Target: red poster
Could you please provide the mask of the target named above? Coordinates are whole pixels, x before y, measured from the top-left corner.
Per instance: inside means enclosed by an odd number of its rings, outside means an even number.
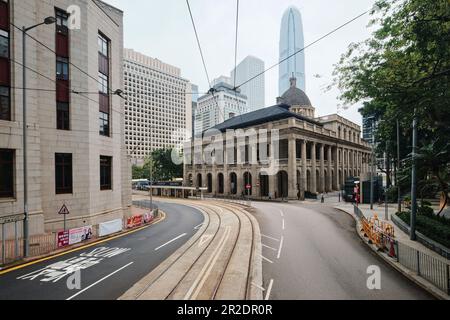
[[[62,248],[68,246],[69,244],[69,232],[68,230],[66,231],[62,231],[57,234],[57,240],[58,248]]]
[[[138,215],[127,219],[127,228],[132,228],[143,225],[144,219],[143,215]]]

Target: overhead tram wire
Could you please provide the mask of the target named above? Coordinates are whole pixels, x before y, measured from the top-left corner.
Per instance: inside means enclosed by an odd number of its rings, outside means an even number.
[[[241,88],[244,85],[254,80],[263,75],[272,69],[278,66],[282,63],[288,60],[312,46],[324,39],[328,37],[346,26],[357,20],[370,12],[372,10],[368,10],[360,14],[343,24],[317,39],[303,48],[295,52],[289,56],[283,59],[262,72],[252,77],[235,88],[237,89]]]
[[[211,94],[216,104],[216,107],[220,114],[220,108],[217,99],[215,95],[215,90],[212,86],[206,64],[202,48],[200,42],[197,30],[190,5],[188,0],[186,0],[187,5],[189,12],[190,17],[193,27],[197,43],[200,53],[205,73],[207,78],[208,84],[210,88],[208,93]],[[222,115],[225,120],[225,115],[223,110]]]
[[[235,97],[240,116],[241,121],[242,123],[242,112],[240,104],[237,96],[238,92],[237,93],[238,88],[236,88],[237,68],[237,62],[238,46],[238,42],[239,22],[239,0],[237,0],[236,14],[235,33],[235,51],[234,56],[235,54],[234,65],[235,65],[234,70],[234,86],[233,90],[235,94]]]

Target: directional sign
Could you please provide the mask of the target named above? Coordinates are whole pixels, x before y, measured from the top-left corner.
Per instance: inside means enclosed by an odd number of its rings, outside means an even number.
[[[66,205],[64,204],[58,213],[58,214],[63,215],[69,215],[70,213]]]
[[[247,184],[246,187],[247,190],[250,190],[252,188],[250,184]]]

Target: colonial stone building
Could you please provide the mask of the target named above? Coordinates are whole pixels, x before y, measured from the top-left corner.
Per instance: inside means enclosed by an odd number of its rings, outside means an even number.
[[[27,41],[27,114],[28,186],[30,234],[34,235],[63,229],[63,216],[57,213],[65,203],[71,213],[67,217],[67,228],[91,225],[124,217],[130,214],[131,198],[131,162],[126,153],[124,137],[124,100],[114,94],[114,90],[123,88],[123,12],[99,0],[0,0],[0,92],[0,217],[24,214],[24,184],[22,100],[22,32],[18,28],[39,24],[48,16],[56,17],[56,24],[42,25],[30,31]],[[8,227],[6,237],[13,236]],[[19,225],[19,237],[22,229]]]
[[[197,139],[186,146],[185,151],[184,180],[186,186],[206,187],[209,195],[235,195],[240,196],[246,194],[251,198],[276,198],[303,199],[307,192],[314,194],[336,190],[340,190],[347,177],[358,177],[369,171],[369,163],[371,150],[368,143],[361,139],[361,127],[337,114],[315,119],[315,109],[306,94],[296,87],[296,79],[292,78],[290,89],[277,101],[277,105],[232,118],[214,128],[215,132],[205,133],[202,140]]]

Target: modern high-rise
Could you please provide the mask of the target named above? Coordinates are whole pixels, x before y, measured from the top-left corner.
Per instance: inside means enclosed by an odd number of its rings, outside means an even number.
[[[67,229],[98,224],[125,218],[131,215],[131,163],[126,154],[124,135],[124,101],[113,92],[123,87],[122,69],[123,49],[123,12],[99,0],[54,0],[50,1],[32,0],[9,1],[1,0],[0,5],[0,128],[0,224],[18,219],[18,237],[22,236],[22,218],[27,197],[30,236],[62,231],[64,218],[58,213],[64,204],[70,212],[66,224]],[[56,17],[56,24],[37,26],[31,33],[41,44],[28,38],[27,59],[26,109],[27,113],[27,193],[24,182],[23,100],[22,66],[14,62],[22,60],[22,32],[13,26],[34,26],[50,16]],[[74,5],[78,6],[83,14],[81,28],[73,30],[67,10]],[[14,223],[6,223],[6,232],[2,235],[3,239],[14,239]]]
[[[265,62],[255,56],[247,56],[231,73],[231,79],[234,87],[234,81],[236,78],[236,86],[243,84],[240,88],[242,93],[248,97],[248,108],[249,112],[258,110],[265,107],[265,78],[264,74],[246,83],[245,82],[262,73],[264,73],[265,67]]]
[[[292,6],[285,11],[282,19],[279,48],[280,54],[280,61],[283,60],[304,48],[304,40],[302,16],[299,10]],[[305,92],[306,88],[305,61],[305,53],[302,51],[279,65],[279,94],[280,96],[289,89],[289,79],[293,77],[297,78],[297,87]]]
[[[245,95],[241,94],[239,88],[236,93],[231,85],[222,82],[214,86],[215,91],[214,95],[210,94],[204,95],[199,98],[197,109],[195,115],[195,136],[233,117],[248,113],[247,98]]]
[[[191,137],[192,129],[192,86],[189,81],[181,77],[181,70],[178,68],[130,49],[124,49],[124,86],[126,99],[125,106],[125,140],[128,153],[135,164],[141,164],[154,150],[170,148],[181,148],[184,141]]]

